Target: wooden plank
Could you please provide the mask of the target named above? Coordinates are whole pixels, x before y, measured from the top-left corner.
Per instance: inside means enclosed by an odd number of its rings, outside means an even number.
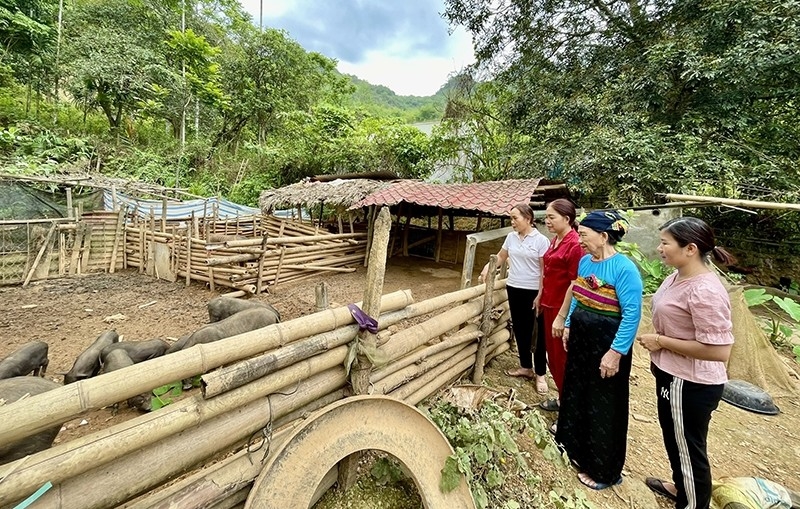
[[[110,273],[114,273],[116,269],[117,256],[121,237],[123,237],[124,214],[121,210],[118,214],[118,218],[114,235],[114,239],[109,270]]]
[[[56,225],[57,224],[53,223],[46,236],[44,242],[41,247],[22,285],[24,288],[29,284],[38,265],[41,260],[54,233],[56,229]]]

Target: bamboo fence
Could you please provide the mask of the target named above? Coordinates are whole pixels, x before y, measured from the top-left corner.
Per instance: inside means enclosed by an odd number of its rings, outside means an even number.
[[[166,274],[182,279],[189,285],[193,280],[206,284],[213,290],[218,286],[249,294],[261,293],[271,286],[306,278],[326,272],[352,272],[365,261],[367,233],[332,234],[299,222],[267,216],[249,216],[226,220],[192,217],[182,221],[157,221],[152,210],[149,219],[142,219],[135,214],[125,230],[125,252],[126,266],[138,268],[140,272],[170,279]],[[157,244],[168,250],[169,266],[161,265],[161,272],[155,260]]]
[[[0,467],[0,507],[13,506],[49,481],[54,486],[28,507],[91,509],[124,506],[138,509],[157,507],[233,507],[245,500],[254,479],[260,474],[262,452],[276,449],[283,436],[280,426],[292,427],[309,412],[344,397],[348,378],[342,365],[352,342],[360,333],[347,307],[326,310],[212,343],[167,355],[0,407],[0,447],[77,416],[86,411],[116,402],[175,380],[203,372],[203,390],[170,405]],[[370,368],[369,381],[373,390],[415,405],[473,369],[480,347],[486,362],[509,348],[508,307],[504,281],[497,281],[488,292],[484,284],[414,303],[409,290],[382,296],[379,305],[377,348],[385,363]],[[248,453],[244,445],[254,436],[267,436],[263,451]],[[335,474],[320,485],[320,494],[336,480]],[[206,463],[210,464],[201,470],[189,471]],[[218,462],[221,453],[229,456]]]
[[[6,221],[0,222],[0,285],[28,284],[32,281],[58,276],[76,275],[99,272],[114,272],[125,267],[122,247],[125,233],[124,215],[118,212],[97,211],[82,214],[79,219],[61,218],[57,219]]]

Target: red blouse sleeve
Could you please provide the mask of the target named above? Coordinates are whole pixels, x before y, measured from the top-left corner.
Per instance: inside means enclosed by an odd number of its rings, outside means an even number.
[[[570,281],[574,281],[577,277],[578,266],[581,258],[583,257],[584,253],[582,248],[578,242],[571,242],[565,255],[565,258],[569,273]]]

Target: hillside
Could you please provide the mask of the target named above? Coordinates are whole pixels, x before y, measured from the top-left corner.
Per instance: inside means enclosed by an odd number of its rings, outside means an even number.
[[[397,94],[386,86],[372,84],[353,75],[346,75],[355,87],[355,91],[348,100],[349,105],[376,116],[400,118],[410,122],[437,120],[442,117],[447,98],[447,93],[451,87],[452,79],[442,86],[436,94],[424,97],[418,96],[405,96]]]

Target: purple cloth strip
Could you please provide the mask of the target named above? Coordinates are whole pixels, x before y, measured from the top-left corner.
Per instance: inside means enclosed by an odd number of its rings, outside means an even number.
[[[367,315],[364,311],[354,304],[348,304],[347,306],[351,314],[358,324],[360,330],[367,330],[371,333],[376,334],[378,331],[378,324],[377,320]]]

